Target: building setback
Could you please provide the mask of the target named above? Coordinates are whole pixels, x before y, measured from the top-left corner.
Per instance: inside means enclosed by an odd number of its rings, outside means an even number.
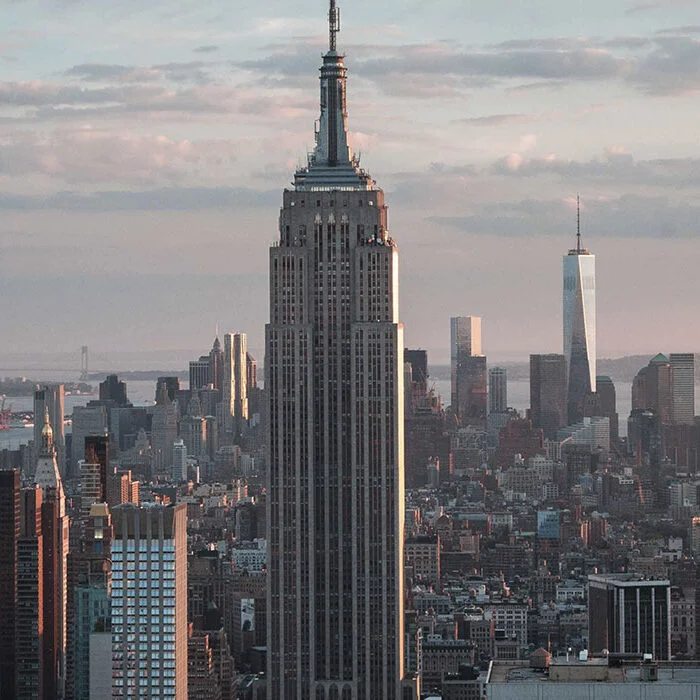
[[[403,530],[404,508],[403,455],[403,330],[398,319],[398,250],[388,231],[385,198],[348,147],[346,115],[346,69],[335,45],[339,22],[334,0],[330,12],[330,46],[321,69],[321,113],[314,151],[305,167],[296,171],[293,188],[283,192],[279,241],[270,249],[270,322],[266,328],[265,386],[269,393],[270,457],[267,490],[268,559],[267,670],[268,700],[315,700],[375,698],[400,699],[403,670]]]

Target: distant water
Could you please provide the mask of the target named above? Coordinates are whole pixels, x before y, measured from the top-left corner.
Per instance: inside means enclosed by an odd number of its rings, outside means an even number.
[[[132,404],[141,406],[153,404],[155,395],[155,381],[134,380],[127,382],[127,395]],[[627,421],[631,408],[631,382],[615,382],[620,434],[626,436]],[[529,406],[529,380],[508,381],[508,405],[524,414]],[[62,371],[42,372],[34,370],[13,371],[13,376],[26,376],[38,382],[65,382],[78,380],[74,371]],[[16,427],[9,430],[0,431],[0,449],[10,447],[15,450],[19,445],[29,442],[33,436],[32,428]],[[74,407],[84,405],[97,397],[98,382],[91,382],[95,390],[95,395],[66,395],[66,414],[71,415]],[[33,409],[33,397],[7,397],[5,407],[12,407],[12,411],[24,411]],[[445,405],[449,404],[451,392],[450,381],[440,379],[432,382],[435,389],[443,398]],[[700,415],[700,390],[696,389],[696,415]],[[69,425],[66,430],[70,432]]]

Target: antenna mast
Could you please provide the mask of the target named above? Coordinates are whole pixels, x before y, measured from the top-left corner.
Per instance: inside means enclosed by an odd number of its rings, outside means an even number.
[[[581,253],[581,240],[580,219],[580,197],[577,193],[577,253]]]
[[[336,6],[336,0],[330,0],[329,19],[329,50],[332,52],[336,51],[336,36],[340,29],[340,11]]]

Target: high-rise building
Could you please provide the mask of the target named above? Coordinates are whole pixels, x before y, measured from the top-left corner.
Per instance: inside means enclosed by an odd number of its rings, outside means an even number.
[[[268,572],[267,655],[267,697],[271,700],[329,700],[333,698],[400,698],[403,663],[403,534],[404,504],[403,457],[403,330],[398,318],[398,250],[388,231],[385,197],[348,146],[346,102],[346,69],[335,43],[339,26],[335,0],[330,0],[330,45],[320,70],[321,106],[315,148],[306,165],[295,172],[293,188],[284,191],[280,220],[280,239],[270,250],[270,321],[266,328],[265,386],[269,396],[270,448],[267,491]]]
[[[651,359],[648,365],[640,369],[633,381],[632,388],[632,410],[641,410],[652,411],[657,417],[660,425],[668,425],[672,423],[673,415],[673,371],[668,357],[660,353]]]
[[[493,367],[489,369],[489,386],[488,390],[489,402],[489,414],[500,413],[505,413],[507,409],[507,369],[499,367]]]
[[[567,407],[568,423],[579,423],[584,415],[584,406],[586,398],[590,393],[596,391],[596,305],[595,282],[595,256],[581,246],[580,226],[579,228],[576,248],[570,250],[563,258],[563,346],[566,363],[567,381]]]
[[[15,698],[15,618],[17,603],[17,549],[20,532],[20,471],[16,469],[0,471],[0,622],[0,685],[0,697]]]
[[[107,477],[110,471],[109,462],[109,439],[107,435],[90,435],[85,437],[85,461],[99,466],[100,486],[100,492],[95,500],[103,502],[106,500],[106,493]]]
[[[42,504],[42,491],[38,486],[21,489],[20,500],[20,535],[17,546],[17,604],[15,615],[15,700],[34,700],[45,697],[43,687],[44,676],[43,659],[44,609],[43,567]]]
[[[671,353],[669,357],[672,370],[672,405],[673,409],[672,418],[675,425],[685,424],[693,425],[694,421],[695,409],[695,355],[691,353]]]
[[[179,439],[174,442],[173,449],[172,479],[174,483],[179,483],[187,480],[187,447],[182,439]]]
[[[566,361],[564,355],[552,354],[530,355],[530,416],[534,427],[542,429],[546,438],[555,439],[557,430],[567,424],[566,395]]]
[[[210,383],[210,355],[203,355],[197,360],[189,361],[189,387],[190,391],[201,389],[207,387]]]
[[[90,436],[107,436],[109,423],[107,407],[103,403],[91,402],[86,406],[77,406],[73,409],[72,420],[72,437],[71,442],[72,464],[76,469],[79,461],[85,458],[85,437]]]
[[[589,636],[589,651],[596,654],[606,649],[612,654],[652,654],[654,660],[666,661],[671,659],[671,589],[669,580],[651,579],[632,573],[617,573],[602,575],[588,575]]]
[[[428,390],[428,356],[426,350],[418,349],[404,349],[404,362],[411,365],[412,387],[408,387],[411,391],[412,398],[414,403],[419,402],[427,396]]]
[[[37,459],[42,443],[41,433],[44,426],[44,416],[48,408],[50,422],[53,430],[53,439],[59,471],[64,478],[66,471],[65,419],[65,392],[63,384],[44,384],[34,392],[34,455]]]
[[[113,406],[122,407],[130,405],[127,398],[127,391],[126,382],[120,381],[117,375],[108,375],[104,381],[99,384],[99,397],[100,401],[110,402]]]
[[[231,433],[236,437],[240,435],[248,418],[247,378],[248,374],[247,355],[247,336],[243,333],[227,333],[224,337],[224,383],[223,392],[224,414],[226,422],[226,432]]]
[[[619,419],[616,407],[616,392],[614,384],[611,378],[607,376],[597,376],[596,381],[597,407],[599,415],[609,418],[610,439],[612,447],[619,443]]]
[[[187,553],[186,508],[184,504],[166,506],[154,504],[140,506],[125,504],[113,508],[111,625],[112,639],[112,697],[135,698],[153,697],[187,700]]]
[[[470,357],[482,355],[481,336],[481,317],[454,317],[450,318],[451,340],[451,404],[453,413],[461,419],[461,412],[466,410],[469,376],[467,364]]]
[[[47,697],[63,697],[66,675],[67,616],[68,589],[69,519],[66,513],[64,492],[53,442],[53,432],[49,420],[48,407],[45,413],[41,447],[34,480],[42,493],[41,512],[41,523],[43,554],[43,623],[44,629],[42,637],[43,649],[43,689]]]

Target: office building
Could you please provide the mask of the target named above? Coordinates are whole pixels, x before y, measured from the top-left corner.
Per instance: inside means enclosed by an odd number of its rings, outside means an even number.
[[[182,439],[179,439],[174,442],[173,449],[172,480],[175,483],[179,483],[187,480],[187,447]]]
[[[578,423],[583,417],[586,398],[590,393],[596,391],[596,304],[595,281],[595,256],[581,246],[581,235],[579,226],[576,248],[570,250],[563,258],[563,346],[566,365],[567,397],[567,423]]]
[[[225,426],[226,432],[232,434],[234,438],[238,438],[243,431],[248,418],[248,402],[247,379],[248,375],[247,354],[247,336],[243,333],[226,333],[224,337],[224,378],[223,395]]]
[[[73,467],[77,468],[79,460],[85,459],[85,438],[89,436],[104,436],[108,434],[108,413],[106,405],[92,401],[86,406],[75,406],[72,415],[72,437],[71,441],[72,463]]]
[[[108,375],[104,381],[99,384],[99,397],[100,401],[107,402],[113,406],[118,407],[125,407],[130,405],[127,398],[127,390],[125,381],[120,381],[117,375]]]
[[[17,605],[15,613],[15,700],[35,700],[44,698],[44,649],[43,645],[44,629],[43,543],[42,528],[42,492],[38,486],[22,488],[20,496],[20,534],[17,546]]]
[[[41,529],[43,549],[42,563],[43,609],[43,691],[47,697],[62,697],[65,689],[66,672],[67,620],[68,587],[69,519],[66,513],[65,498],[61,477],[59,473],[53,439],[53,431],[49,421],[48,407],[45,412],[41,447],[34,480],[41,493]]]
[[[18,540],[20,536],[20,473],[18,469],[0,471],[0,619],[2,623],[0,627],[0,698],[15,698],[15,617],[17,605],[18,566],[17,557]]]
[[[189,387],[190,391],[197,390],[207,387],[211,383],[210,378],[210,355],[205,355],[196,360],[189,362]]]
[[[499,367],[494,367],[489,369],[488,373],[489,383],[488,391],[489,403],[489,414],[502,414],[507,412],[507,369]]]
[[[564,355],[552,354],[530,355],[530,416],[534,427],[541,429],[547,438],[554,439],[558,430],[567,424],[566,383],[566,361]]]
[[[112,692],[114,697],[133,698],[153,697],[187,700],[187,553],[186,506],[182,504],[167,506],[152,504],[141,506],[126,504],[113,508],[111,627],[112,653]]]
[[[640,410],[653,412],[661,425],[671,425],[673,420],[673,371],[668,357],[660,353],[651,359],[648,365],[640,369],[633,381],[632,388],[632,411]]]
[[[672,420],[675,425],[693,425],[695,413],[695,355],[691,353],[671,353],[669,357],[672,373]]]
[[[614,384],[609,376],[599,376],[596,378],[597,414],[609,418],[610,442],[613,447],[619,445],[619,419],[616,407],[616,392]]]
[[[654,660],[664,661],[671,659],[671,627],[670,623],[671,597],[670,580],[650,579],[635,573],[620,574],[588,575],[589,649],[591,653],[599,653],[606,649],[612,654],[651,654]]]
[[[269,700],[329,700],[333,698],[400,698],[403,660],[403,536],[404,502],[403,463],[403,330],[398,319],[398,250],[388,231],[385,197],[348,146],[346,107],[346,67],[335,45],[339,16],[332,0],[330,14],[330,46],[320,71],[321,109],[315,148],[306,166],[296,171],[292,188],[284,191],[279,240],[270,250],[270,322],[266,328],[265,385],[269,400],[270,449],[267,490],[268,569],[267,676]]]
[[[454,317],[450,319],[451,337],[451,404],[454,415],[466,423],[468,414],[472,412],[470,402],[471,385],[475,381],[480,388],[480,379],[479,372],[482,368],[480,364],[472,362],[470,358],[482,356],[481,331],[481,317]],[[485,384],[487,380],[485,375],[486,371],[484,358],[483,369],[484,374],[483,383]],[[483,392],[483,399],[487,398],[485,386]]]
[[[81,552],[72,560],[76,570],[76,583],[73,594],[72,637],[72,660],[71,689],[73,700],[92,700],[95,696],[95,687],[100,681],[109,694],[96,697],[111,697],[111,610],[110,602],[112,525],[108,506],[104,503],[94,503],[85,517]],[[109,673],[109,684],[101,681],[107,669]],[[106,638],[110,640],[110,644],[105,644]]]
[[[416,404],[426,397],[428,392],[428,379],[429,375],[428,368],[428,358],[427,351],[420,349],[404,349],[404,363],[411,365],[411,370],[412,386],[410,387],[413,403]]]
[[[65,392],[63,384],[45,384],[34,392],[34,448],[35,460],[38,456],[42,442],[41,433],[44,426],[44,416],[48,408],[50,422],[53,429],[53,437],[59,471],[64,478],[66,471],[65,415]]]

